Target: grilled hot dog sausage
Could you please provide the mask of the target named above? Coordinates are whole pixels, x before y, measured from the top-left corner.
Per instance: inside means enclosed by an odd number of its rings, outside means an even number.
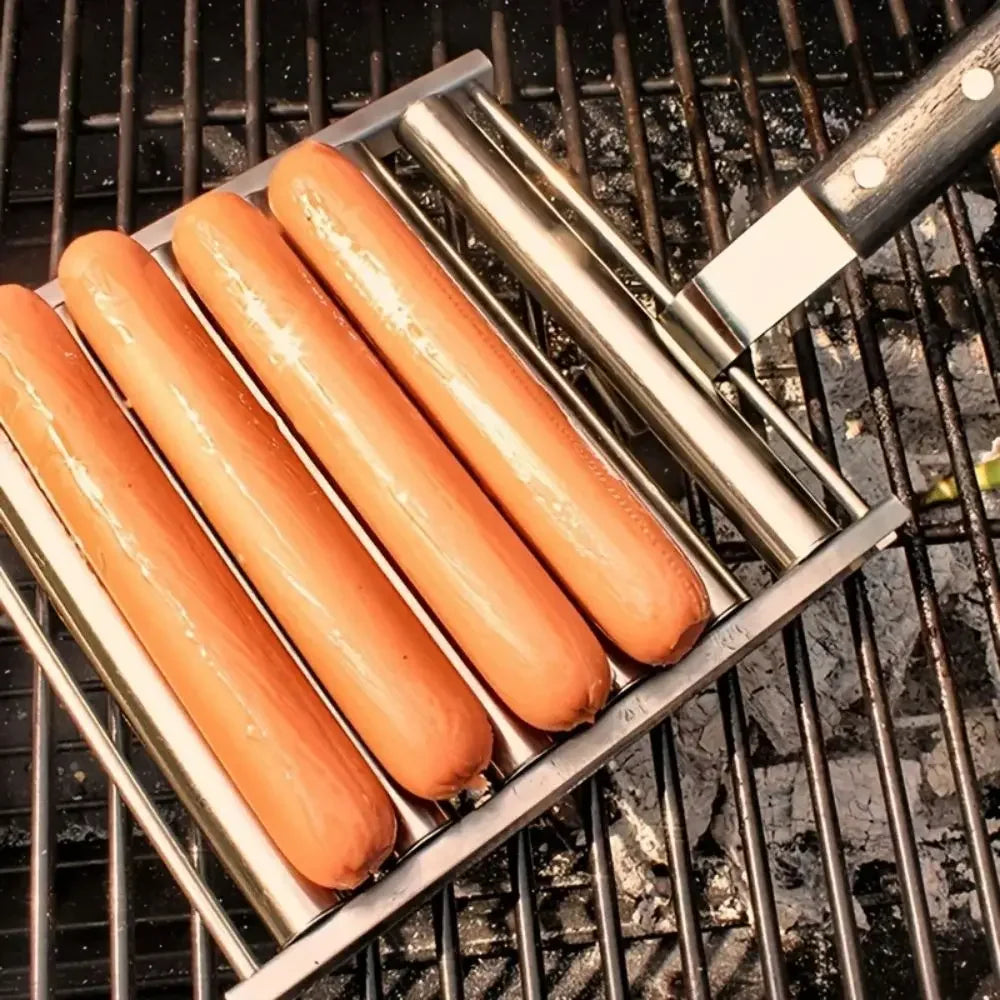
[[[280,159],[268,187],[272,210],[295,244],[470,468],[592,619],[619,648],[637,660],[650,663],[675,661],[691,647],[709,616],[705,589],[684,555],[629,488],[576,431],[549,394],[432,257],[391,206],[341,152],[307,141]]]
[[[289,861],[314,883],[339,888],[353,888],[388,855],[395,837],[395,815],[386,793],[247,597],[75,344],[61,320],[39,297],[21,287],[0,287],[0,420],[94,569],[248,803]]]
[[[314,482],[268,414],[252,398],[156,261],[138,243],[117,232],[99,232],[80,237],[66,251],[58,269],[68,308],[87,339],[198,504],[369,749],[402,786],[419,797],[448,798],[467,785],[489,764],[493,735],[485,711]]]
[[[174,235],[174,252],[188,281],[257,375],[482,676],[511,709],[529,723],[544,730],[567,729],[592,718],[605,701],[611,679],[600,643],[569,601],[457,459],[319,287],[265,215],[234,195],[215,193],[194,201],[182,211]]]

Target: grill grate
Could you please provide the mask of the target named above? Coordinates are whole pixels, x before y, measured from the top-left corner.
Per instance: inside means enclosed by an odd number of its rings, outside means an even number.
[[[784,679],[755,663],[719,682],[717,706],[710,695],[653,734],[649,780],[665,862],[653,885],[670,915],[638,920],[621,882],[623,849],[647,863],[643,844],[621,846],[621,829],[635,834],[627,767],[592,780],[579,797],[508,847],[321,986],[313,994],[383,996],[693,996],[972,996],[1000,988],[1000,896],[994,862],[999,764],[980,748],[996,740],[996,660],[1000,647],[1000,583],[993,544],[1000,522],[976,487],[973,464],[1000,392],[1000,327],[997,316],[998,226],[977,233],[967,194],[994,202],[1000,187],[1000,152],[945,196],[942,217],[957,267],[928,268],[923,229],[900,234],[890,276],[855,264],[825,299],[795,312],[757,356],[758,373],[803,406],[810,432],[831,459],[855,462],[861,450],[834,419],[866,386],[862,416],[894,493],[912,500],[917,462],[912,395],[892,354],[901,340],[912,347],[933,401],[931,457],[954,472],[961,492],[957,511],[929,514],[841,591],[845,618],[824,629],[812,614],[788,627],[768,653],[784,666],[797,750],[789,756],[767,733],[763,691],[786,690]],[[656,267],[673,282],[725,245],[742,196],[762,208],[811,157],[825,154],[832,136],[870,111],[984,4],[773,0],[744,11],[735,0],[532,4],[343,4],[186,0],[182,10],[67,0],[5,0],[0,25],[0,232],[5,280],[44,281],[72,233],[105,224],[133,228],[393,85],[475,45],[492,54],[500,99],[509,102],[647,248]],[[185,995],[210,996],[226,978],[196,917],[189,916],[145,842],[137,837],[18,643],[4,635],[0,755],[0,869],[0,995]],[[790,762],[805,769],[802,835],[791,847],[811,855],[829,926],[788,927],[786,890],[802,872],[791,865],[772,777]],[[692,731],[716,727],[730,776],[713,788],[713,825],[731,816],[737,838],[687,825],[703,809],[691,764]],[[911,778],[937,731],[923,716],[939,710],[955,819],[927,828],[929,777]],[[842,713],[859,738],[830,728],[830,686],[811,664],[830,660],[830,644],[851,650],[859,689],[856,711]],[[903,612],[919,616],[922,652],[900,651],[886,637],[881,591],[908,587]],[[929,900],[935,834],[952,839],[956,892],[966,901],[956,917]],[[939,575],[942,550],[966,567],[975,613],[964,645]],[[883,850],[845,851],[841,826],[869,793],[887,842]],[[266,954],[265,936],[190,830],[188,843],[241,926]],[[590,382],[587,389],[650,468],[662,475],[663,455]],[[955,347],[974,354],[991,385],[978,395],[956,375]],[[844,783],[844,763],[865,743],[878,789]],[[506,288],[543,344],[560,350],[539,309],[521,290]],[[483,255],[447,206],[439,206],[449,236],[476,261]],[[698,527],[712,534],[713,515],[703,494],[681,484]],[[848,380],[831,375],[828,348],[816,348],[829,329],[839,338]],[[920,666],[929,692],[917,707],[907,703],[907,678]],[[170,813],[165,786],[134,746],[136,763]],[[38,595],[38,616],[58,638],[62,630]],[[735,543],[726,552],[754,574],[747,550]],[[127,729],[112,711],[108,722],[124,743]]]

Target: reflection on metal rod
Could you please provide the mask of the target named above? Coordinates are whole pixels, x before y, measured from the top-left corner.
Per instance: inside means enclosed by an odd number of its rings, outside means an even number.
[[[189,862],[182,848],[112,741],[38,622],[33,617],[7,573],[0,572],[0,603],[8,615],[97,760],[116,784],[124,800],[177,883],[196,908],[239,978],[246,979],[258,970],[256,961],[216,898],[209,892]]]
[[[674,295],[658,273],[606,217],[595,203],[572,182],[571,178],[560,169],[485,88],[473,83],[468,89],[476,105],[518,154],[538,172],[557,195],[568,204],[593,235],[622,260],[635,274],[651,293],[660,309],[669,310],[674,302]],[[738,387],[745,398],[772,426],[853,517],[860,517],[869,509],[864,501],[782,409],[749,374],[733,367],[725,375]],[[674,357],[678,351],[686,351],[698,360],[702,353],[688,337],[678,343],[667,332],[677,327],[659,327],[663,332],[663,344]],[[718,367],[709,361],[708,369],[713,371]]]
[[[51,970],[53,950],[52,933],[52,884],[54,841],[52,826],[52,694],[41,665],[36,661],[33,671],[32,706],[32,758],[30,796],[29,922],[30,926],[29,989],[31,1000],[46,1000],[52,993]],[[39,587],[35,596],[38,627],[47,637],[50,633],[50,610],[44,594]]]
[[[770,396],[751,374],[735,365],[726,371],[726,377],[735,386],[746,401],[755,408],[803,461],[835,498],[854,519],[864,516],[870,508],[863,499],[813,444],[811,440],[776,402]]]
[[[12,539],[29,568],[46,590],[62,619],[128,717],[133,728],[182,801],[210,839],[221,861],[280,943],[302,931],[335,903],[334,895],[307,882],[295,872],[273,844],[118,611],[5,435],[0,434],[0,524]],[[114,754],[112,776],[123,773],[135,781],[126,761],[111,743]],[[60,699],[83,698],[76,686]],[[64,670],[61,662],[51,670]]]
[[[344,148],[371,182],[423,241],[428,250],[456,284],[467,292],[472,302],[491,323],[498,334],[525,362],[531,373],[541,381],[570,420],[597,453],[614,468],[639,495],[689,558],[705,585],[714,616],[718,617],[745,599],[747,594],[725,565],[671,502],[644,468],[617,439],[578,391],[564,378],[546,354],[425,214],[415,204],[387,167],[362,144]]]
[[[448,99],[436,97],[409,106],[398,125],[399,137],[493,243],[504,252],[521,277],[580,341],[585,350],[604,368],[661,440],[702,485],[765,559],[780,571],[800,560],[836,530],[832,520],[745,422],[722,403],[707,377],[666,354],[654,321],[634,301],[493,142]]]
[[[190,924],[191,976],[192,988],[192,1000],[210,1000],[214,995],[214,969],[213,952],[211,940],[206,932],[205,924],[196,910],[192,909]],[[192,866],[207,886],[208,880],[204,841],[195,823],[191,822],[187,834],[187,847]]]
[[[129,843],[131,828],[127,811],[116,786],[111,782],[108,791],[108,868],[109,966],[110,1000],[128,1000],[132,995],[132,966],[131,961],[132,929]],[[109,693],[107,700],[109,735],[123,759],[128,760],[128,734],[118,705]]]

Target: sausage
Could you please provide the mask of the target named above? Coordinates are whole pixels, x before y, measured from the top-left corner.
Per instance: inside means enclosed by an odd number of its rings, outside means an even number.
[[[544,387],[454,283],[391,206],[342,152],[308,141],[283,156],[268,184],[271,209],[293,242],[471,470],[598,627],[625,653],[643,663],[672,662],[688,651],[711,613],[705,588],[685,556],[633,492],[579,434]]]
[[[564,730],[590,720],[606,700],[611,679],[604,651],[583,618],[376,357],[315,282],[264,214],[232,194],[212,193],[181,210],[172,246],[185,276],[240,353],[482,677],[515,714],[541,730]]]
[[[307,878],[326,887],[352,888],[378,867],[393,847],[397,822],[388,796],[240,586],[111,397],[57,315],[35,293],[10,285],[0,287],[0,420],[95,571],[241,793],[288,860]]]
[[[431,799],[449,798],[473,781],[489,763],[493,732],[484,709],[318,487],[269,416],[252,398],[157,262],[136,242],[118,232],[97,232],[80,237],[64,253],[58,273],[71,315],[165,456],[267,604],[373,754],[406,790]]]

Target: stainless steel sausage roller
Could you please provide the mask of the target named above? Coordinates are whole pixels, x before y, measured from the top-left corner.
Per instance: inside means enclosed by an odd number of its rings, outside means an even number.
[[[708,589],[715,623],[682,663],[664,672],[639,671],[612,652],[619,693],[591,727],[556,742],[531,731],[508,714],[477,677],[296,437],[296,432],[199,308],[170,256],[171,215],[135,234],[175,282],[248,390],[267,408],[315,480],[483,702],[499,736],[492,791],[477,803],[445,811],[409,799],[372,763],[400,813],[406,840],[390,870],[346,900],[316,892],[291,873],[236,794],[88,568],[8,440],[0,440],[0,521],[226,865],[283,947],[264,965],[259,964],[137,784],[129,763],[91,716],[80,693],[16,593],[7,569],[0,584],[0,596],[31,650],[242,980],[229,994],[238,1000],[288,996],[354,950],[531,819],[790,620],[804,605],[855,568],[909,518],[907,507],[893,496],[869,506],[747,372],[731,364],[768,322],[809,294],[817,283],[927,198],[935,180],[927,177],[905,201],[887,199],[883,225],[843,193],[844,169],[853,177],[849,150],[810,198],[824,220],[834,220],[848,249],[832,252],[777,305],[741,326],[725,305],[727,286],[720,268],[678,296],[492,97],[492,66],[483,54],[473,51],[317,133],[314,138],[348,153],[587,440],[634,489],[696,567]],[[386,159],[402,147],[409,151],[622,395],[773,571],[773,582],[757,593],[746,592],[717,553],[603,421],[397,179]],[[996,23],[990,22],[949,57],[948,70],[929,77],[934,88],[962,92],[963,66],[997,71]],[[947,170],[1000,130],[993,96],[980,98],[960,143],[952,130]],[[274,158],[235,178],[225,188],[251,200],[264,189]],[[762,434],[718,391],[720,375],[733,382],[743,403],[762,416],[773,439]],[[770,444],[777,437],[808,471],[812,482],[793,473]],[[904,101],[870,128],[895,127],[911,106]],[[54,282],[40,291],[53,306],[62,305],[61,289]],[[865,237],[855,248],[847,234],[863,218]],[[859,156],[879,158],[870,130]],[[837,505],[826,509],[820,487]],[[332,724],[345,724],[331,704]],[[839,245],[829,232],[822,246]],[[732,351],[718,349],[720,335]]]

